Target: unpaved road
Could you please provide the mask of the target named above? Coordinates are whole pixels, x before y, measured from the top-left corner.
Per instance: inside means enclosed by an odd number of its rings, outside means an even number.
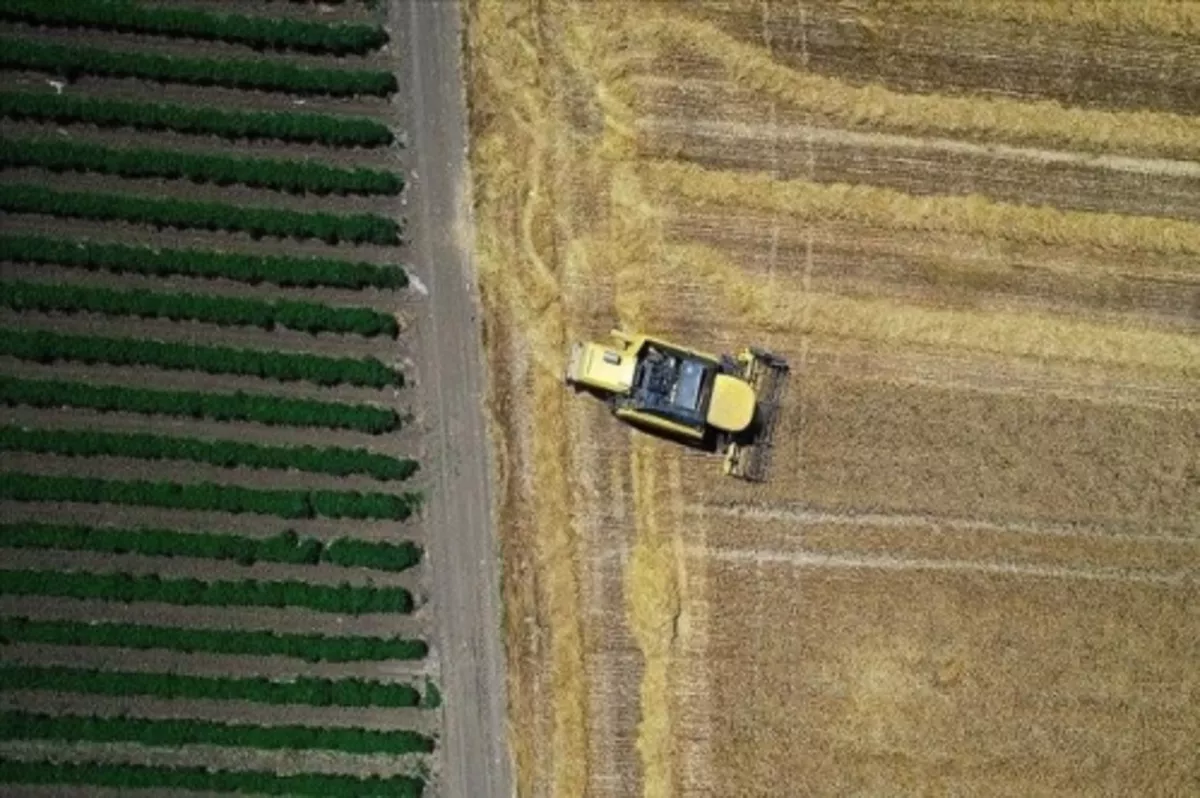
[[[430,530],[428,548],[435,576],[431,590],[436,610],[444,703],[440,794],[446,798],[505,798],[514,792],[505,733],[505,700],[498,563],[492,529],[488,441],[483,414],[483,365],[472,259],[453,234],[456,215],[460,213],[459,192],[465,185],[467,130],[462,74],[459,6],[451,0],[401,0],[392,4],[391,21],[402,69],[398,109],[409,137],[410,190],[408,211],[412,267],[429,292],[429,314],[420,326],[423,405],[427,409],[431,445],[426,460],[435,480],[426,511]]]

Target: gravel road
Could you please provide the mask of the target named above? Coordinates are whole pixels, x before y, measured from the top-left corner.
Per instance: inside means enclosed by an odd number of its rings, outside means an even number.
[[[435,481],[427,508],[430,529],[428,551],[435,576],[432,592],[445,703],[440,794],[446,798],[506,798],[514,794],[505,723],[505,699],[498,561],[491,514],[489,450],[483,413],[484,373],[472,255],[455,239],[454,222],[464,210],[459,193],[467,183],[467,123],[461,59],[461,16],[457,1],[397,0],[391,7],[391,26],[396,34],[393,48],[401,62],[400,114],[408,134],[410,253],[413,269],[428,291],[429,313],[419,324],[422,406],[427,409],[430,446],[425,458]]]

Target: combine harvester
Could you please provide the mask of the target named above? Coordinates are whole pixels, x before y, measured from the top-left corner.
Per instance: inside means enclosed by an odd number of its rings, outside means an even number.
[[[788,374],[788,363],[776,355],[749,347],[736,356],[715,357],[642,334],[629,335],[613,330],[614,345],[590,342],[575,344],[571,352],[565,381],[577,391],[589,391],[607,402],[616,416],[642,428],[674,436],[712,451],[725,451],[725,473],[749,481],[764,481],[769,466],[772,437]]]

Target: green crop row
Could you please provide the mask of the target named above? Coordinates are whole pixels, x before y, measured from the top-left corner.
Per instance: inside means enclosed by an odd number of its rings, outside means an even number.
[[[0,523],[0,547],[63,550],[77,550],[116,554],[132,553],[144,556],[199,558],[232,561],[247,566],[260,562],[273,562],[299,565],[326,562],[347,567],[359,567],[396,572],[415,566],[421,560],[421,549],[412,542],[394,543],[338,538],[328,544],[314,538],[300,538],[294,530],[288,530],[264,539],[225,533],[191,532],[149,528],[125,528],[53,525],[31,522]]]
[[[234,561],[247,566],[260,562],[275,562],[291,564],[316,564],[322,561],[349,567],[361,567],[387,571],[402,571],[417,564],[421,557],[421,549],[413,542],[393,543],[340,538],[328,543],[312,538],[301,538],[291,529],[265,539],[224,533],[191,532],[146,528],[133,529],[83,526],[63,526],[26,522],[0,524],[0,547],[91,551],[116,554],[131,553],[145,556],[186,557]]]
[[[265,300],[184,293],[161,293],[138,289],[123,291],[97,287],[60,284],[0,281],[0,305],[19,311],[57,312],[68,313],[86,312],[107,315],[194,321],[222,326],[252,326],[269,331],[279,326],[315,335],[321,333],[354,334],[366,337],[384,335],[396,339],[400,327],[393,315],[362,307],[337,307],[309,302],[285,300]]]
[[[421,798],[425,781],[413,776],[369,777],[329,774],[306,774],[284,775],[263,771],[232,771],[195,767],[146,766],[142,765],[19,761],[0,758],[0,784],[89,786],[115,789],[121,795],[135,790],[217,792],[241,794],[303,796],[314,798]]]
[[[377,147],[391,144],[397,139],[386,125],[368,118],[313,113],[229,110],[171,104],[136,102],[44,93],[4,92],[0,94],[0,116],[18,120],[28,120],[66,124],[75,123],[92,124],[104,128],[124,128],[215,136],[229,140],[262,139],[341,147]]]
[[[286,682],[257,678],[212,677],[164,673],[125,672],[58,666],[25,666],[0,664],[0,690],[43,690],[116,696],[151,696],[162,699],[205,699],[250,702],[277,705],[296,704],[323,707],[335,706],[354,707],[415,707],[420,705],[420,693],[409,684],[370,681],[354,678],[332,680],[323,678],[301,677]]]
[[[0,498],[33,502],[72,502],[228,512],[233,514],[250,513],[293,519],[314,517],[401,520],[408,518],[421,504],[422,494],[409,492],[401,495],[347,491],[256,489],[208,483],[184,484],[163,482],[106,480],[82,477],[37,475],[6,472],[0,474]]]
[[[127,33],[140,33],[242,44],[259,49],[294,50],[337,55],[364,54],[379,48],[389,40],[386,32],[377,25],[347,23],[337,24],[248,16],[177,8],[147,7],[124,0],[0,0],[0,19],[36,24],[70,27],[83,27]]]
[[[106,221],[120,221],[162,228],[190,229],[246,233],[256,239],[266,236],[279,238],[316,239],[332,244],[347,242],[391,245],[400,243],[400,225],[394,220],[375,214],[337,214],[230,205],[225,203],[155,198],[96,192],[61,191],[33,185],[12,184],[6,186],[0,197],[0,211],[48,215],[56,217]]]
[[[401,426],[402,420],[394,410],[366,405],[345,405],[331,402],[240,393],[224,394],[145,389],[52,380],[25,380],[0,375],[0,404],[11,406],[21,405],[45,408],[72,407],[105,412],[123,412],[225,421],[247,421],[273,426],[313,427],[354,430],[374,435],[392,431]]]
[[[411,542],[393,543],[373,541],[365,541],[347,538],[340,538],[329,543],[322,554],[322,558],[334,564],[345,567],[358,567],[389,571],[401,571],[416,565],[420,561],[422,554],[420,547]]]
[[[124,603],[151,602],[183,606],[248,607],[300,607],[320,612],[357,615],[369,613],[410,613],[413,609],[413,599],[409,591],[401,587],[354,586],[347,584],[331,586],[292,581],[268,581],[248,580],[207,582],[189,578],[165,579],[156,575],[108,574],[28,570],[0,570],[0,595],[43,596]]]
[[[356,2],[369,8],[377,8],[383,0],[280,0],[283,2],[287,2],[298,5],[313,4],[339,5]],[[276,0],[263,0],[263,2],[270,3]]]
[[[312,160],[276,160],[190,153],[178,151],[149,149],[121,149],[68,140],[0,138],[0,167],[37,167],[56,172],[90,172],[134,179],[143,178],[186,179],[195,183],[209,183],[221,186],[240,185],[298,194],[328,195],[371,194],[396,195],[403,189],[404,181],[398,174],[365,168],[348,169],[331,167]]]
[[[30,429],[0,424],[0,452],[13,451],[41,453],[72,457],[122,457],[151,460],[179,460],[231,468],[239,467],[264,470],[290,470],[343,476],[365,474],[382,481],[408,479],[419,466],[415,460],[397,458],[359,448],[263,445],[230,440],[210,441],[193,438],[180,438],[148,433],[114,433],[89,429],[73,430]]]
[[[301,258],[282,256],[261,256],[187,249],[157,249],[148,247],[21,235],[0,235],[0,260],[27,263],[51,264],[96,271],[161,276],[177,275],[210,279],[223,279],[250,284],[268,283],[285,287],[314,287],[399,289],[408,286],[408,277],[402,267],[316,258]]]
[[[123,648],[137,650],[165,650],[222,655],[273,656],[291,657],[313,663],[319,662],[342,663],[349,662],[423,659],[428,653],[428,645],[420,640],[350,636],[330,636],[315,634],[283,634],[268,630],[254,631],[182,628],[120,623],[97,623],[55,620],[47,621],[17,617],[0,619],[0,642],[71,646]],[[425,702],[432,702],[433,696],[428,694]]]
[[[0,740],[42,740],[108,742],[132,742],[163,747],[175,747],[187,745],[207,745],[290,750],[320,749],[365,754],[377,753],[396,754],[433,752],[434,740],[414,731],[374,730],[342,727],[266,726],[191,720],[152,720],[126,717],[58,716],[28,712],[0,712]]]
[[[350,96],[363,95],[385,97],[396,91],[397,83],[393,73],[384,70],[336,69],[303,66],[273,59],[200,58],[131,51],[114,51],[76,45],[66,46],[0,36],[0,68],[35,70],[64,76],[69,79],[82,75],[142,79],[154,82],[285,92],[310,95]]]
[[[403,375],[371,357],[361,359],[328,357],[301,353],[267,352],[234,348],[141,340],[68,335],[46,331],[24,331],[0,329],[0,354],[24,360],[46,363],[73,361],[121,366],[129,365],[152,366],[160,369],[252,376],[286,382],[306,381],[321,385],[346,384],[376,388],[403,385]]]

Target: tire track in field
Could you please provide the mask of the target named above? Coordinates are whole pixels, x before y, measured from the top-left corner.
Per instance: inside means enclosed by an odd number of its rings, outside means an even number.
[[[985,196],[995,201],[1031,206],[1045,205],[1082,212],[1111,213],[1195,221],[1200,219],[1197,202],[1200,191],[1200,162],[1109,156],[1001,145],[987,146],[959,140],[864,132],[812,124],[810,119],[795,116],[783,122],[718,119],[696,120],[668,109],[669,115],[641,118],[638,148],[645,157],[685,160],[708,168],[770,173],[776,180],[801,177],[820,184],[857,183],[905,192],[917,196]],[[821,169],[813,170],[806,157],[809,137],[822,149]],[[780,131],[778,141],[770,134],[773,128]]]
[[[1165,534],[1134,534],[1105,531],[1096,527],[1080,524],[982,520],[967,518],[895,513],[857,513],[825,511],[800,507],[793,508],[768,506],[762,507],[740,504],[717,505],[711,502],[700,505],[689,505],[686,510],[688,515],[701,517],[712,514],[728,517],[761,521],[782,521],[800,526],[828,525],[897,528],[942,528],[967,532],[1009,533],[1044,537],[1091,538],[1137,542],[1149,542],[1200,547],[1200,536]]]
[[[716,549],[696,549],[688,553],[693,556],[714,561],[758,566],[767,565],[780,565],[788,567],[842,569],[868,569],[898,571],[914,570],[940,572],[973,573],[1001,576],[1108,581],[1154,585],[1172,588],[1192,588],[1196,581],[1196,572],[1188,568],[1171,573],[1131,573],[1122,568],[1083,569],[1054,566],[1023,565],[962,560],[944,560],[929,558],[904,558],[889,556],[857,556],[829,554],[807,551],[784,552],[764,550]]]
[[[1113,2],[1095,2],[1091,0],[1058,0],[1052,3],[1011,3],[994,0],[887,0],[883,3],[873,0],[871,4],[880,10],[893,12],[899,9],[913,13],[951,16],[966,20],[994,20],[1031,26],[1066,25],[1118,33],[1147,33],[1171,36],[1195,37],[1200,34],[1200,7],[1190,3],[1181,3],[1174,0],[1141,0],[1137,3]]]
[[[971,141],[934,136],[926,137],[883,132],[874,132],[812,124],[791,124],[772,126],[738,120],[650,115],[638,119],[638,133],[668,136],[697,136],[722,139],[763,146],[774,137],[797,147],[809,142],[825,145],[913,151],[931,150],[957,156],[983,157],[1005,161],[1028,161],[1040,164],[1060,164],[1152,176],[1174,178],[1200,178],[1200,161],[1147,156],[1142,157],[994,143],[984,144]]]

